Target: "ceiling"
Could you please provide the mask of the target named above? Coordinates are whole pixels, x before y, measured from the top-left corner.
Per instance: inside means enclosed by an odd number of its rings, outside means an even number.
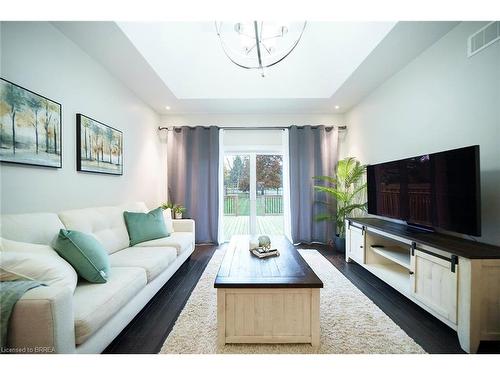
[[[107,69],[160,114],[179,113],[301,113],[341,113],[348,110],[376,87],[407,64],[457,24],[452,22],[309,22],[297,47],[286,59],[266,71],[266,77],[261,77],[258,71],[239,68],[229,61],[223,52],[212,22],[53,22],[55,26]]]
[[[217,35],[214,22],[156,22],[140,23],[118,23],[125,34],[178,99],[280,99],[329,98],[353,72],[393,27],[396,23],[368,22],[309,22],[300,41],[295,49],[284,61],[266,69],[266,77],[261,77],[259,71],[243,69],[230,62],[224,53]]]

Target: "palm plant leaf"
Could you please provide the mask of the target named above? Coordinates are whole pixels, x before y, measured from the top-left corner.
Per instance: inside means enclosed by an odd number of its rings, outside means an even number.
[[[363,177],[365,170],[365,166],[361,165],[360,164],[360,163],[356,161],[351,170],[348,177],[347,182],[350,185],[355,184]]]
[[[365,210],[366,208],[366,204],[364,203],[362,204],[351,204],[347,206],[342,207],[341,209],[342,211],[345,215],[346,216],[356,209]]]
[[[367,185],[366,183],[363,184],[357,187],[355,187],[353,191],[349,194],[348,201],[353,201],[360,193],[366,189]]]
[[[314,186],[316,191],[327,194],[335,203],[324,201],[319,202],[329,207],[330,212],[321,215],[317,215],[315,219],[319,221],[330,220],[335,222],[339,234],[343,236],[345,229],[345,218],[356,210],[366,211],[366,203],[359,203],[359,197],[366,188],[366,183],[360,183],[367,168],[353,157],[348,157],[338,162],[335,177],[325,176],[318,176],[314,177],[315,180],[326,182],[326,185],[318,186]]]
[[[316,191],[324,192],[330,195],[335,199],[338,201],[342,202],[346,202],[349,196],[348,192],[341,191],[335,188],[324,186],[315,186]]]
[[[337,178],[339,182],[343,185],[345,185],[345,184],[349,178],[349,172],[351,165],[353,161],[353,158],[349,157],[347,158],[339,161],[337,167]]]

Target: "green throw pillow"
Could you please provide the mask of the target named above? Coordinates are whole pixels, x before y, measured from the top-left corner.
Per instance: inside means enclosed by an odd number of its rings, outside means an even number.
[[[127,228],[130,240],[130,246],[133,246],[139,243],[169,236],[170,234],[167,230],[163,216],[163,210],[161,207],[146,213],[130,212],[124,211],[124,218]]]
[[[106,283],[110,272],[110,265],[107,251],[97,239],[90,235],[77,231],[61,229],[55,242],[54,247],[58,254],[73,266],[78,275],[84,279],[92,283]]]

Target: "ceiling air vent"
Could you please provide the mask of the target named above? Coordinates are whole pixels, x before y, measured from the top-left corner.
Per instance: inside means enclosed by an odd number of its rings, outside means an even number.
[[[500,21],[494,21],[489,23],[478,31],[471,35],[468,39],[468,57],[470,57],[481,51],[487,47],[500,39]]]

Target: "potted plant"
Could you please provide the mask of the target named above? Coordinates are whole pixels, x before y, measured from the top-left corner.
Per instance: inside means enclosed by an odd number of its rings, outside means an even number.
[[[315,190],[326,193],[331,199],[326,202],[321,202],[328,206],[329,212],[317,216],[315,220],[322,221],[334,221],[336,228],[335,249],[345,252],[345,221],[346,217],[355,215],[357,213],[366,211],[367,205],[365,201],[364,191],[367,185],[363,181],[363,177],[366,169],[366,165],[362,165],[353,157],[348,157],[337,162],[336,177],[324,176],[317,176],[313,179],[324,181],[327,185],[314,185]]]
[[[183,214],[186,210],[186,208],[181,205],[175,205],[172,210],[175,219],[182,219]]]
[[[171,211],[172,219],[174,216],[174,210],[175,204],[170,202],[163,202],[160,207],[164,210],[170,209]]]

